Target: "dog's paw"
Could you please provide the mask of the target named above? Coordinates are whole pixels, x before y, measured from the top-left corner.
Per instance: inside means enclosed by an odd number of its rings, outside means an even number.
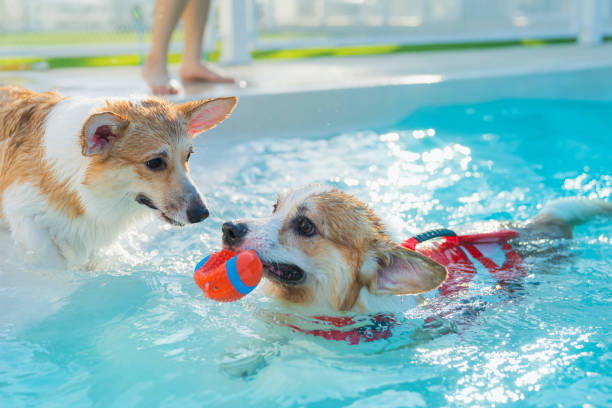
[[[224,372],[232,377],[248,378],[254,375],[267,365],[266,359],[260,350],[255,349],[252,347],[239,346],[225,351],[220,362],[220,367]]]

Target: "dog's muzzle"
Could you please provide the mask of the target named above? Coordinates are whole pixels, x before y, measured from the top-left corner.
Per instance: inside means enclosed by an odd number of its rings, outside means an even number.
[[[237,246],[241,243],[248,232],[248,228],[246,224],[239,223],[225,222],[222,227],[222,237],[223,243],[231,247]]]
[[[202,221],[208,217],[209,215],[209,211],[205,206],[201,205],[202,206],[197,206],[189,208],[186,212],[187,218],[190,223],[197,223]]]

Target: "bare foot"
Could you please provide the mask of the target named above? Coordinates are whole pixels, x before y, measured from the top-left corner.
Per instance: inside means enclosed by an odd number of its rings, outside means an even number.
[[[176,84],[171,81],[165,66],[161,66],[157,64],[151,64],[148,59],[142,69],[142,76],[151,89],[152,93],[160,95],[173,95],[178,93],[179,89]]]
[[[180,76],[183,81],[198,81],[218,83],[233,83],[236,81],[230,77],[225,77],[212,71],[203,65],[199,63],[194,65],[185,65],[181,66],[180,72]]]

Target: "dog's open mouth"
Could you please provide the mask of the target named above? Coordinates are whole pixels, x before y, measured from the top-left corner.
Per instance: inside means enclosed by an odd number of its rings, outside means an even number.
[[[266,276],[287,285],[297,285],[301,283],[305,280],[305,272],[300,268],[295,265],[289,264],[284,264],[272,262],[266,262],[262,262]]]
[[[169,217],[165,213],[155,206],[152,200],[144,194],[141,193],[136,196],[135,201],[158,212],[162,219],[168,223],[172,225],[179,226],[184,226],[184,224]]]

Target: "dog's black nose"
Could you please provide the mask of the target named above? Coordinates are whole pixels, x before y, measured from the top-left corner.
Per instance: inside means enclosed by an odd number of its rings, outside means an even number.
[[[247,234],[248,230],[247,226],[243,223],[239,223],[235,224],[231,222],[225,222],[222,227],[223,237],[223,242],[229,245],[236,245],[241,242],[243,237]]]
[[[197,223],[205,219],[209,216],[209,212],[207,208],[204,206],[196,206],[198,207],[193,207],[188,209],[186,213],[188,219],[190,223]]]

